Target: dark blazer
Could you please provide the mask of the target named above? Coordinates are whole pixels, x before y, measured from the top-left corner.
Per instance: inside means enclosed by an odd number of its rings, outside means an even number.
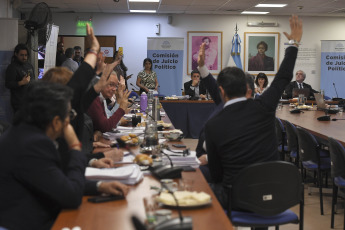
[[[293,81],[289,83],[285,89],[285,91],[287,99],[291,99],[293,97],[292,93],[294,88],[299,88],[298,85],[296,81]],[[310,93],[309,97],[313,97],[314,95],[314,93],[319,93],[319,92],[313,89],[312,88],[310,85],[303,82],[302,85],[303,83],[303,88],[307,88],[310,89]]]
[[[74,150],[69,151],[71,157],[66,174],[62,170],[62,166],[60,156],[53,141],[41,130],[33,126],[26,124],[21,124],[13,126],[0,137],[0,147],[1,151],[0,158],[0,226],[13,230],[20,229],[50,229],[54,221],[61,209],[66,208],[77,208],[81,203],[85,184],[84,177],[86,162],[86,158],[82,152]]]
[[[195,93],[195,91],[194,90],[190,88],[192,84],[192,80],[189,81],[185,83],[184,82],[184,87],[185,95],[189,95],[190,97],[194,97]],[[206,95],[206,87],[204,83],[203,84],[203,80],[200,80],[199,87],[199,94],[203,94]]]
[[[289,46],[286,50],[285,57],[277,74],[271,85],[262,95],[255,99],[247,99],[243,101],[232,104],[226,107],[218,114],[207,122],[205,129],[207,153],[208,155],[208,163],[211,175],[214,182],[223,186],[231,184],[239,171],[245,167],[254,163],[278,160],[279,156],[277,149],[277,144],[274,121],[276,108],[282,93],[293,77],[293,71],[297,54],[297,48]]]

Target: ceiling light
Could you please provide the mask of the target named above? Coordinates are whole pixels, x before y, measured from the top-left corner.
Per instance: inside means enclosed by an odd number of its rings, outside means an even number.
[[[266,12],[254,11],[244,11],[240,14],[267,14],[270,12]]]
[[[129,0],[129,2],[158,2],[161,0]]]
[[[254,7],[284,7],[288,4],[259,4]]]
[[[130,10],[131,13],[156,13],[156,10]]]

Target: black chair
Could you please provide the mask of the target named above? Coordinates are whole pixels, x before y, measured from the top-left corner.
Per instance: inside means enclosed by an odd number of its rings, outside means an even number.
[[[322,149],[321,149],[319,144],[313,135],[312,135],[307,131],[297,126],[297,131],[299,150],[299,154],[301,165],[301,169],[304,181],[306,183],[306,170],[314,172],[314,177],[312,182],[316,182],[319,188],[320,202],[320,211],[322,216],[324,214],[323,207],[323,197],[322,193],[323,183],[323,175],[325,175],[326,181],[325,183],[327,187],[328,175],[329,170],[330,172],[331,165],[330,160],[329,153]]]
[[[299,170],[296,166],[291,163],[282,161],[273,161],[253,164],[241,170],[233,183],[229,188],[229,203],[227,213],[231,221],[234,226],[244,226],[253,228],[275,226],[278,230],[280,225],[291,223],[299,224],[299,229],[303,230],[303,219],[304,203],[303,196],[304,190]],[[288,208],[300,204],[299,217]]]
[[[328,138],[330,151],[331,160],[332,164],[331,165],[331,173],[333,180],[333,193],[332,198],[331,219],[331,228],[334,228],[334,224],[335,206],[337,202],[338,190],[338,188],[345,188],[345,149],[343,145],[342,145],[336,140],[330,137]],[[344,225],[343,229],[345,230],[345,210],[344,213]]]
[[[282,122],[279,118],[276,117],[275,120],[276,133],[278,144],[278,150],[281,156],[281,160],[285,160],[285,156],[288,152],[287,150],[286,137],[286,133],[285,128]]]
[[[298,143],[297,131],[296,126],[289,122],[290,121],[285,120],[284,123],[285,123],[285,127],[287,140],[287,150],[289,154],[291,161],[295,161],[294,162],[297,167],[299,167],[299,162]]]

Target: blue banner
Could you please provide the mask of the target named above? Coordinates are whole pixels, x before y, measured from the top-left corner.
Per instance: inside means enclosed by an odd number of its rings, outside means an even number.
[[[153,64],[152,68],[157,74],[158,82],[160,87],[158,89],[159,94],[167,96],[176,95],[180,96],[182,94],[183,62],[183,58],[184,38],[148,38],[148,44],[147,57],[152,59]]]
[[[345,41],[339,40],[341,41],[332,40],[334,41],[321,41],[321,80],[320,84],[321,90],[324,90],[326,95],[330,97],[338,97],[345,98],[345,88],[343,87],[345,84]]]

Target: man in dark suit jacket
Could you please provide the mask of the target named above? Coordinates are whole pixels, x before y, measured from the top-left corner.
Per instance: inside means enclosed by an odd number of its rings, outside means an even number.
[[[298,45],[302,35],[302,23],[297,16],[292,16],[290,20],[291,34],[284,33],[289,40],[295,41],[295,44],[286,49],[285,57],[276,76],[271,85],[262,95],[255,99],[247,99],[245,95],[247,91],[245,74],[241,69],[234,67],[228,67],[222,70],[218,77],[217,81],[222,99],[225,103],[222,111],[217,115],[208,121],[205,128],[206,142],[209,169],[214,183],[212,187],[220,203],[226,208],[228,192],[226,186],[231,185],[240,170],[254,163],[278,160],[279,156],[277,149],[277,143],[275,131],[275,111],[281,95],[293,76],[293,71],[298,50]]]
[[[0,138],[0,147],[1,151],[0,158],[0,226],[10,229],[50,229],[57,215],[62,208],[76,208],[81,204],[85,183],[84,175],[86,164],[86,157],[81,151],[81,145],[70,123],[70,115],[71,109],[70,102],[73,93],[72,89],[59,84],[43,82],[34,82],[28,89],[23,101],[23,105],[16,115],[13,126],[6,131]],[[55,140],[59,137],[64,137],[69,148],[69,153],[71,157],[67,170],[63,173],[61,160]]]
[[[191,73],[191,80],[185,83],[184,82],[184,87],[185,95],[189,95],[192,98],[198,98],[205,99],[206,97],[206,88],[203,82],[204,81],[200,81],[200,74],[198,70],[193,70]]]
[[[320,93],[312,88],[309,84],[304,83],[305,77],[306,79],[306,74],[304,71],[300,70],[299,69],[296,73],[296,81],[293,81],[285,88],[286,98],[289,99],[293,98],[293,90],[294,88],[301,89],[310,89],[310,93],[309,98],[314,98],[314,93]]]

